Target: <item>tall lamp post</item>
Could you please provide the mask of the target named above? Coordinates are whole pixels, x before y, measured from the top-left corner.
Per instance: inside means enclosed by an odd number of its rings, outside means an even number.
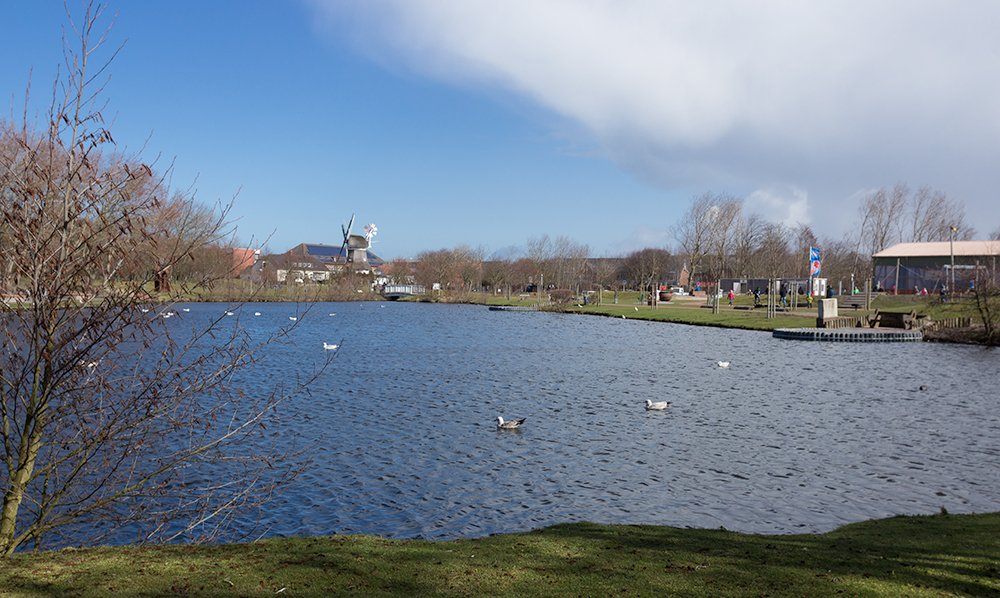
[[[951,261],[950,272],[950,284],[949,293],[955,293],[955,275],[954,271],[955,267],[954,254],[954,234],[957,230],[954,226],[950,226],[950,249],[951,255],[950,257]]]

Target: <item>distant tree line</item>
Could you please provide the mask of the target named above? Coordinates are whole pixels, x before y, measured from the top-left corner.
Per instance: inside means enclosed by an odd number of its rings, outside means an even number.
[[[560,236],[553,241],[546,235],[528,238],[523,250],[507,249],[488,255],[486,249],[464,246],[420,253],[415,260],[395,260],[384,269],[393,282],[416,282],[429,288],[436,283],[445,289],[464,292],[480,289],[495,291],[521,290],[535,286],[580,290],[622,288],[644,289],[656,284],[711,282],[725,278],[803,278],[809,275],[809,248],[819,248],[822,253],[822,275],[833,284],[854,282],[859,285],[872,277],[872,255],[898,242],[970,240],[976,232],[966,221],[963,203],[925,185],[912,192],[905,183],[869,192],[861,201],[853,232],[842,238],[818,238],[809,225],[769,221],[757,213],[747,212],[743,197],[708,192],[693,198],[685,214],[670,228],[674,247],[649,247],[620,256],[590,257],[588,246]],[[1000,227],[990,237],[1000,239]]]

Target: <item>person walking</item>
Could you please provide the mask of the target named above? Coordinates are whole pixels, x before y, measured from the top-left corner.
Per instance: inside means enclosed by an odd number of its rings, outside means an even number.
[[[733,306],[734,292],[730,289],[728,296],[729,302],[729,306],[732,307]]]

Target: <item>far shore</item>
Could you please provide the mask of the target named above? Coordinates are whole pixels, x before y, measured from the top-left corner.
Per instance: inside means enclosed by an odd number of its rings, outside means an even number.
[[[742,295],[735,297],[731,307],[726,297],[720,300],[717,314],[713,312],[705,296],[675,295],[669,300],[650,307],[645,294],[635,291],[604,291],[599,305],[592,293],[585,305],[580,297],[561,305],[540,297],[535,293],[506,296],[502,294],[441,292],[398,299],[405,302],[526,306],[534,306],[541,310],[588,315],[667,322],[691,325],[766,331],[782,328],[815,328],[818,309],[815,300],[811,308],[803,295],[794,298],[772,318],[768,318],[765,305],[754,306],[754,297]],[[250,303],[269,302],[293,302],[390,301],[373,291],[342,290],[324,285],[312,285],[297,287],[283,287],[250,293],[227,289],[199,292],[183,299],[192,302]],[[933,322],[959,316],[969,317],[974,324],[976,317],[974,310],[959,296],[950,303],[943,304],[934,298],[914,296],[894,296],[882,294],[874,299],[870,309],[841,308],[841,315],[871,314],[876,309],[889,312],[908,312],[913,309],[919,314],[927,314]],[[924,341],[985,345],[983,326],[973,326],[924,331]],[[765,296],[760,299],[762,304],[768,301]]]

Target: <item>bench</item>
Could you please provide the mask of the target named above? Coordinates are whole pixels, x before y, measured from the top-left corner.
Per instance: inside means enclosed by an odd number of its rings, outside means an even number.
[[[884,312],[876,309],[869,321],[870,327],[875,328],[881,327],[890,328],[912,329],[916,316],[915,309],[908,313]]]
[[[851,307],[855,310],[865,307],[865,301],[863,297],[850,297],[842,300],[838,298],[838,306],[844,308]]]

